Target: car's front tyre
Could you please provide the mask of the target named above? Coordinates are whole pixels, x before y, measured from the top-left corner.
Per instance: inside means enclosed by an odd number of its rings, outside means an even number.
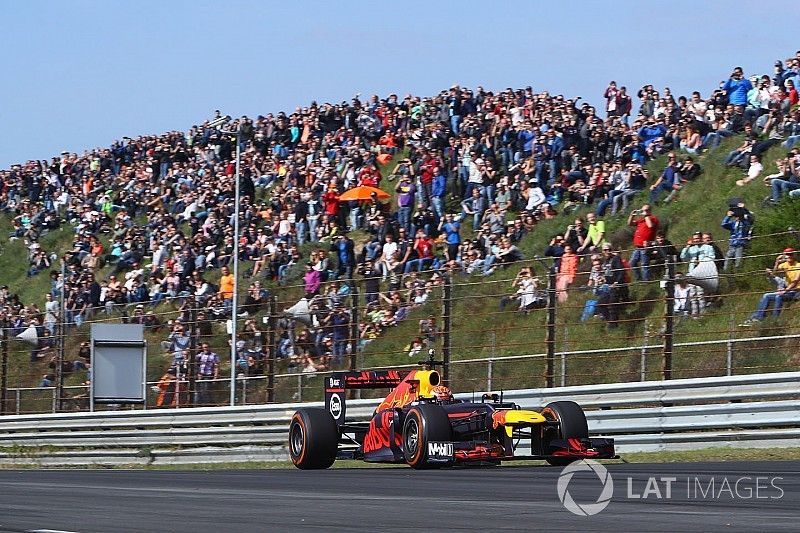
[[[583,410],[577,403],[570,401],[556,401],[548,404],[540,413],[548,420],[559,422],[559,428],[555,438],[564,439],[564,440],[573,438],[584,439],[589,437],[588,424]],[[565,457],[558,457],[546,459],[549,464],[556,466],[564,466],[576,460],[575,458]]]
[[[431,461],[428,444],[432,442],[452,442],[452,428],[446,412],[441,406],[432,404],[417,405],[410,409],[405,418],[403,429],[403,447],[405,460],[414,469],[427,469],[440,467],[444,463]]]

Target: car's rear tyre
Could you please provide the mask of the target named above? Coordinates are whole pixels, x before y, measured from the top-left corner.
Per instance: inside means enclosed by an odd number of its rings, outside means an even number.
[[[330,467],[335,461],[338,449],[339,433],[338,428],[333,417],[327,410],[319,408],[301,408],[292,417],[289,428],[289,454],[294,465],[301,469],[325,469]]]
[[[414,469],[428,469],[441,467],[442,463],[429,461],[428,442],[452,442],[452,428],[446,412],[441,406],[432,404],[414,406],[407,413],[403,427],[403,445],[405,461]]]
[[[559,422],[559,428],[555,438],[562,439],[581,438],[579,439],[588,438],[589,434],[588,429],[588,424],[583,410],[577,403],[570,401],[559,401],[550,403],[543,409],[541,413],[546,419]],[[547,462],[552,465],[557,466],[564,466],[576,460],[575,458],[563,457],[556,458],[548,458]]]

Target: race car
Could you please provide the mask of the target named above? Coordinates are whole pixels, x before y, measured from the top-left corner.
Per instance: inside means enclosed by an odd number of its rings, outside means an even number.
[[[569,401],[555,401],[538,410],[525,410],[513,402],[504,402],[500,394],[483,394],[480,402],[459,400],[441,382],[441,376],[434,366],[442,364],[431,357],[420,363],[424,369],[405,371],[392,370],[376,371],[335,372],[325,380],[325,408],[300,408],[291,419],[288,437],[289,454],[294,465],[301,469],[327,469],[338,459],[354,459],[368,462],[406,464],[416,469],[427,469],[466,464],[494,465],[507,460],[542,459],[553,465],[564,465],[582,458],[603,459],[616,458],[613,439],[589,437],[586,418],[579,404]],[[346,421],[346,391],[356,389],[374,389],[393,388],[366,422]],[[522,454],[523,443],[529,443],[530,453]]]

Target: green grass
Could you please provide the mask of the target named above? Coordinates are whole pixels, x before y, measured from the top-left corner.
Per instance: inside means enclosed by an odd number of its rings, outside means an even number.
[[[639,464],[710,462],[765,461],[800,461],[800,448],[741,448],[717,447],[691,451],[675,451],[620,454],[620,459],[601,461],[605,464],[618,464],[622,463]],[[0,465],[0,469],[93,469],[193,471],[246,470],[294,469],[290,461],[248,461],[250,462],[204,463],[177,465],[166,465],[160,464],[142,465],[136,464],[107,466],[91,465],[76,465],[53,467],[25,463]],[[406,465],[378,464],[343,460],[335,462],[333,468],[338,469],[387,468],[408,469]],[[544,461],[512,461],[504,464],[501,468],[525,467],[538,466],[551,469]],[[36,457],[36,454],[14,453],[22,458]]]

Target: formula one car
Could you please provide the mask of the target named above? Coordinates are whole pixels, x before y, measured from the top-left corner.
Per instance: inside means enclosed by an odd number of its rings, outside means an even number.
[[[420,362],[424,369],[405,372],[395,370],[350,372],[337,372],[325,379],[325,408],[300,408],[290,421],[288,446],[292,462],[300,469],[326,469],[338,459],[358,459],[368,462],[405,463],[418,470],[463,464],[497,464],[505,460],[542,459],[553,465],[564,465],[582,458],[604,459],[616,457],[613,439],[589,438],[586,418],[580,406],[572,401],[555,401],[538,410],[524,410],[512,402],[503,402],[501,394],[484,394],[480,402],[457,400],[441,382],[441,377],[434,367],[440,363],[431,358]],[[346,421],[346,391],[352,389],[373,389],[393,388],[374,412],[369,422]],[[526,440],[530,447],[530,454],[520,454]]]

